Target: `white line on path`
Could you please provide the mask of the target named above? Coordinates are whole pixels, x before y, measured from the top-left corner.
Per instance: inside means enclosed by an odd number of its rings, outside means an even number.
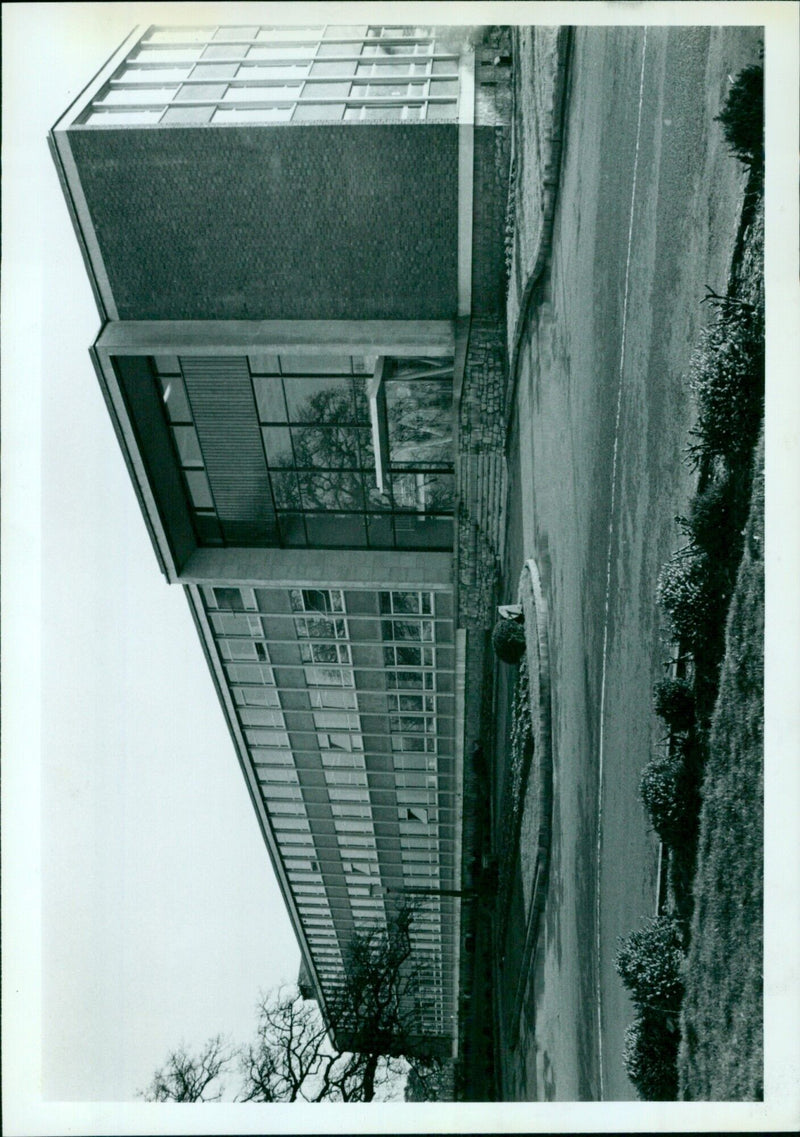
[[[647,38],[647,26],[643,31],[643,38],[636,137],[626,262],[616,414],[612,466],[610,516],[609,520],[600,703],[597,814],[597,836],[595,892],[596,898],[595,909],[596,943],[595,979],[598,1038],[600,1100],[604,1100],[603,1039],[603,1022],[600,974],[601,970],[600,950],[601,946],[600,901],[603,797],[604,724],[605,706],[608,634],[610,603],[612,554],[613,548],[619,430],[621,411],[626,340],[631,253],[643,103],[643,92]]]

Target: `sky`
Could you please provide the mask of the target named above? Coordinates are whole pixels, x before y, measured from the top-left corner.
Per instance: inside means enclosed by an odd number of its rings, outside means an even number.
[[[46,143],[47,131],[136,23],[252,19],[254,6],[206,4],[4,4],[3,195],[3,393],[4,908],[14,909],[13,940],[4,919],[4,1032],[11,1021],[15,1034],[3,1053],[6,1092],[22,1083],[36,1101],[115,1103],[131,1099],[174,1045],[196,1044],[219,1031],[242,1043],[252,1036],[258,992],[295,979],[300,958],[183,593],[161,576],[88,354],[101,323]],[[196,1125],[190,1106],[177,1121],[104,1108],[60,1107],[41,1113],[25,1132],[189,1131]],[[496,1106],[457,1124],[465,1129],[498,1123]],[[505,1128],[527,1127],[532,1113],[509,1111],[501,1119]],[[562,1107],[558,1126],[583,1126],[582,1115]],[[369,1128],[398,1129],[397,1112],[380,1121],[373,1111]],[[273,1112],[268,1127],[287,1130],[299,1122],[296,1110],[290,1121]],[[347,1107],[347,1129],[361,1129],[359,1107]],[[768,797],[780,823],[784,785]],[[318,1132],[345,1128],[334,1109],[333,1120],[315,1124]],[[471,9],[465,22],[488,22],[486,6]],[[251,1114],[227,1132],[266,1125]],[[453,1110],[425,1115],[453,1128]],[[792,534],[782,571],[799,558]],[[559,5],[546,5],[548,19],[559,20]],[[262,20],[277,6],[257,5]],[[796,732],[796,719],[780,722]]]

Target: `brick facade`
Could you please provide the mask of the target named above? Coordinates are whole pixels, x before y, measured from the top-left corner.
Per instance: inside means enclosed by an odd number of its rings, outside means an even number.
[[[323,126],[93,129],[79,127],[70,132],[71,144],[121,319],[451,319],[457,311],[458,137],[456,124],[328,125]]]

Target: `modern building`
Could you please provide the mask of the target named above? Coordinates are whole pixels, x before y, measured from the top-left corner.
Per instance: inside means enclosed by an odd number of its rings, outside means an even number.
[[[373,26],[137,28],[52,129],[50,142],[103,323],[91,354],[162,572],[185,590],[261,829],[299,939],[306,979],[323,1006],[342,975],[342,951],[354,930],[383,922],[394,899],[410,892],[420,900],[412,937],[426,980],[417,1006],[422,1044],[450,1053],[455,1043],[463,930],[465,756],[479,737],[483,640],[496,565],[502,491],[503,243],[509,160],[508,72],[462,30]]]

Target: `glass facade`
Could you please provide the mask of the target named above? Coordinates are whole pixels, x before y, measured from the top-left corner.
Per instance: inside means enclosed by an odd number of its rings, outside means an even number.
[[[187,125],[294,124],[306,122],[413,122],[456,121],[458,110],[458,54],[438,49],[430,29],[421,27],[324,25],[295,28],[254,25],[237,27],[151,28],[88,107],[81,122],[93,126],[182,124]]]
[[[391,897],[414,895],[417,905],[412,931],[414,957],[425,978],[415,1003],[421,1033],[448,1035],[453,1028],[455,1009],[453,900],[438,890],[457,887],[455,787],[455,657],[453,599],[451,591],[204,587],[201,592],[220,664],[235,705],[235,711],[323,990],[334,988],[342,976],[342,951],[353,931],[384,923]]]
[[[312,356],[260,353],[226,362],[154,357],[153,367],[199,544],[450,550],[454,541],[453,358],[378,359],[374,356]],[[380,398],[373,401],[380,435],[387,440],[379,477],[376,469],[375,432],[368,391],[376,371],[380,373]],[[207,380],[216,391],[227,389],[229,406],[208,405]],[[238,443],[222,451],[227,435]],[[225,487],[236,481],[235,501]],[[234,394],[241,409],[233,416]]]

